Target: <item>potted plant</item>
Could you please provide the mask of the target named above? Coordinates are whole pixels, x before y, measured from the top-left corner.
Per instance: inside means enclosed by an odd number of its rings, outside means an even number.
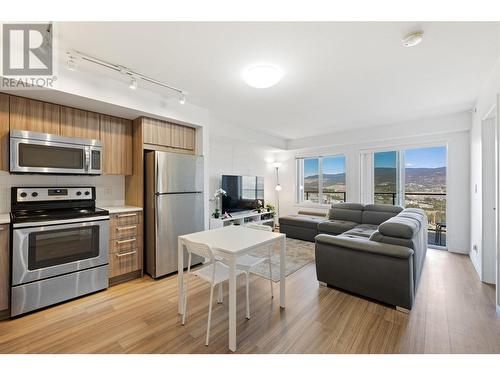
[[[256,210],[255,208],[255,210],[259,213],[261,213],[263,209],[262,201],[261,200],[257,200]]]
[[[219,202],[221,197],[227,195],[226,191],[221,188],[219,188],[214,192],[213,197],[214,202],[215,200],[215,210],[213,214],[211,215],[216,219],[220,217]],[[217,216],[214,215],[218,214],[217,215]]]
[[[270,204],[267,204],[265,207],[267,211],[268,212],[274,214],[275,214],[275,209],[274,205]]]

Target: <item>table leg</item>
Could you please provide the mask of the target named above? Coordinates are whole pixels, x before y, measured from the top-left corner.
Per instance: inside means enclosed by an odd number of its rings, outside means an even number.
[[[281,237],[280,242],[280,306],[285,309],[285,287],[286,265],[286,239],[285,237]]]
[[[181,314],[183,313],[184,291],[184,286],[183,271],[184,267],[183,260],[184,259],[183,246],[182,240],[178,237],[178,313]]]
[[[227,259],[229,267],[229,349],[234,352],[236,349],[236,291],[237,287],[236,282],[236,256],[232,256]]]

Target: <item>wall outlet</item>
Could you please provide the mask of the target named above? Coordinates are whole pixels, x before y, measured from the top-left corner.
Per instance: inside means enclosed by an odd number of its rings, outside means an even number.
[[[112,194],[112,188],[110,187],[106,187],[104,190],[104,194],[106,197],[110,197]]]

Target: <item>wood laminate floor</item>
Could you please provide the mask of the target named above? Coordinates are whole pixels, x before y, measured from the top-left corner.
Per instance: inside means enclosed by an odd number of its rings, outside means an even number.
[[[245,320],[244,287],[241,279],[238,294],[237,326],[238,353],[500,353],[500,318],[494,310],[494,287],[479,282],[468,257],[437,250],[429,250],[414,308],[409,315],[359,297],[318,285],[313,264],[308,265],[287,278],[287,308],[280,311],[278,299],[271,300],[268,281],[253,275],[251,283],[251,320]],[[228,306],[214,304],[211,340],[209,347],[204,346],[209,289],[208,284],[198,281],[190,283],[187,326],[181,326],[177,310],[177,277],[173,276],[155,282],[147,277],[116,286],[104,291],[12,320],[0,322],[0,353],[227,353]],[[279,286],[275,283],[275,295],[279,294]],[[227,301],[227,285],[225,295]]]

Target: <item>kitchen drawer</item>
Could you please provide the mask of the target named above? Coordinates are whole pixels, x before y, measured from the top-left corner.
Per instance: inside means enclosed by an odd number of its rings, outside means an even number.
[[[136,212],[131,212],[112,214],[111,217],[111,225],[119,226],[123,226],[128,225],[141,223],[142,221],[142,214],[141,210]]]
[[[110,239],[119,239],[119,240],[142,236],[142,212],[135,212],[134,213],[118,214],[111,215],[110,226]]]
[[[109,277],[111,278],[129,273],[138,270],[142,268],[142,248],[133,248],[127,251],[112,253],[110,254],[109,265]]]
[[[132,237],[125,239],[116,239],[110,240],[109,245],[109,253],[121,253],[136,249],[141,249],[141,252],[143,247],[141,242],[143,241],[142,236],[137,237]]]

